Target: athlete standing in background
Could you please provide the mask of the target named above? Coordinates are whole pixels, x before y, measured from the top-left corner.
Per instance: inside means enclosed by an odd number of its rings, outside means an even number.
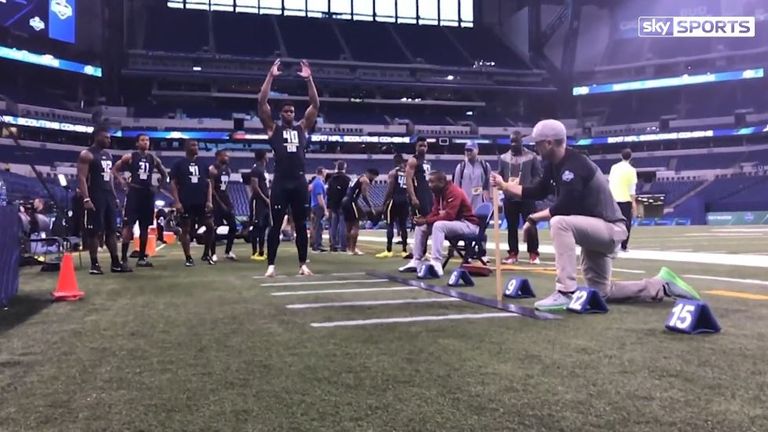
[[[130,268],[119,260],[116,241],[116,225],[117,201],[112,180],[112,171],[113,161],[112,156],[107,149],[111,146],[111,138],[108,130],[104,128],[96,128],[93,133],[93,145],[79,154],[77,168],[79,187],[84,209],[84,225],[90,257],[91,265],[89,273],[93,275],[101,275],[103,272],[98,261],[98,251],[100,240],[104,238],[111,257],[111,272],[116,273],[132,272]]]
[[[232,251],[233,246],[237,230],[237,222],[234,213],[234,208],[228,193],[228,186],[231,179],[231,169],[229,165],[229,153],[225,150],[219,150],[215,152],[216,161],[208,168],[212,186],[214,226],[214,231],[211,237],[210,251],[212,261],[217,262],[216,249],[216,229],[221,223],[226,222],[228,229],[227,240],[225,250],[225,258],[233,261],[237,259],[236,255]]]
[[[209,170],[197,163],[198,149],[197,141],[187,140],[184,145],[186,156],[175,163],[171,171],[171,192],[175,201],[174,206],[180,216],[182,230],[180,239],[185,257],[185,266],[191,267],[195,265],[190,253],[191,232],[193,226],[205,226],[204,243],[204,251],[201,260],[211,265],[215,264],[209,254],[209,247],[211,243],[211,239],[215,234],[211,217],[212,205],[212,192],[209,177]]]
[[[407,256],[407,242],[408,238],[407,227],[407,221],[409,214],[409,210],[405,161],[401,154],[396,154],[394,157],[395,168],[389,172],[388,179],[388,188],[384,202],[384,210],[387,220],[387,240],[385,252],[379,253],[375,258],[389,258],[393,257],[392,246],[393,242],[395,225],[397,225],[401,238],[403,251],[401,256]]]
[[[167,182],[168,175],[160,160],[153,154],[149,152],[150,146],[149,136],[145,134],[139,134],[136,145],[137,151],[126,154],[112,167],[113,175],[127,191],[124,209],[121,258],[123,263],[127,263],[128,251],[133,235],[133,227],[137,221],[139,225],[139,258],[136,264],[137,267],[153,267],[146,253],[149,227],[154,219],[154,212],[155,194],[152,184],[152,176],[155,170],[160,173],[162,182]],[[126,168],[130,175],[130,179],[127,183],[120,173]],[[162,241],[162,233],[158,231],[158,240]]]
[[[406,167],[406,185],[412,213],[412,217],[424,217],[430,213],[432,208],[433,196],[428,184],[427,175],[431,171],[431,167],[426,161],[426,156],[428,147],[426,138],[418,136],[416,144],[416,153],[409,158]],[[413,254],[408,254],[404,258],[409,259],[413,259]]]
[[[255,261],[262,261],[266,260],[264,248],[266,231],[272,224],[270,218],[270,209],[269,192],[266,173],[266,167],[268,159],[268,153],[264,150],[258,150],[254,153],[255,159],[255,163],[251,171],[251,178],[250,182],[251,190],[251,232],[252,254],[251,259]]]

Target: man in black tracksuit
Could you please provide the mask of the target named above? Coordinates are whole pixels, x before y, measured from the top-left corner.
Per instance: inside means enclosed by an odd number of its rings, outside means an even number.
[[[342,209],[342,200],[345,197],[351,183],[351,179],[346,173],[346,162],[339,160],[336,164],[336,172],[329,177],[327,183],[327,201],[328,208],[331,214],[330,229],[330,252],[346,252],[347,246],[346,226]]]

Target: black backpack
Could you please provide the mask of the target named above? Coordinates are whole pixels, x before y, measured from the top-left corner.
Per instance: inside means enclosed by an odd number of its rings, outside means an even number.
[[[454,183],[456,183],[460,188],[463,187],[463,178],[466,166],[466,160],[461,162],[461,166],[458,179],[454,179]],[[489,181],[490,164],[484,160],[480,159],[480,161],[483,171],[484,176],[483,183]]]
[[[341,202],[348,190],[351,180],[345,173],[335,173],[328,182],[327,193],[329,208],[337,209],[341,206]]]

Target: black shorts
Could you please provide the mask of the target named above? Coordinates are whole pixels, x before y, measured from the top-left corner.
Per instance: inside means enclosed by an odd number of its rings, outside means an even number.
[[[296,224],[306,223],[309,212],[309,203],[308,199],[309,195],[307,181],[303,178],[298,180],[292,180],[280,179],[279,182],[273,182],[273,187],[271,191],[270,199],[272,215],[272,219],[275,224],[282,223],[282,218],[285,214],[289,214],[293,219]]]
[[[213,206],[213,217],[217,224],[219,224],[223,221],[230,220],[228,219],[234,218],[234,212],[231,203],[227,209],[219,205],[215,204]]]
[[[95,209],[84,211],[84,228],[89,231],[99,233],[115,233],[117,229],[117,215],[116,202],[115,198],[110,195],[104,194],[92,194],[90,197]]]
[[[390,200],[385,207],[387,222],[389,225],[400,219],[404,220],[408,219],[410,208],[409,204],[404,200]]]
[[[364,213],[362,209],[358,203],[353,203],[348,201],[344,201],[342,205],[342,210],[345,222],[352,223],[357,222],[363,217]]]
[[[432,195],[423,194],[418,194],[417,198],[420,204],[418,208],[412,207],[411,211],[412,216],[426,216],[430,213],[432,209],[433,199]]]
[[[249,219],[252,224],[261,223],[266,220],[266,221],[270,221],[270,208],[260,199],[253,199],[253,197],[250,201],[250,206]]]
[[[146,189],[130,188],[127,194],[125,202],[123,226],[132,227],[138,221],[140,226],[147,227],[152,224],[154,213],[154,201],[155,197],[154,192],[150,189]]]
[[[191,204],[182,202],[183,211],[179,218],[183,221],[191,221],[197,225],[204,225],[210,217],[210,213],[206,211],[206,207],[204,203],[193,203]]]

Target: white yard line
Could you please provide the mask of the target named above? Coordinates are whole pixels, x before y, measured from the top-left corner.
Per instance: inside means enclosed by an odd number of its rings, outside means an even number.
[[[340,280],[318,281],[285,282],[275,283],[269,283],[260,285],[264,287],[297,286],[312,285],[329,285],[334,284],[338,285],[343,284],[360,284],[371,283],[388,282],[388,279],[362,279],[358,280]]]
[[[162,249],[167,245],[165,244],[161,244],[160,246],[156,247],[156,249],[154,250],[158,251]]]
[[[628,252],[619,255],[623,259],[648,260],[720,265],[768,268],[768,257],[757,255],[724,254],[700,252],[675,252],[644,250],[639,250],[633,249]],[[540,245],[540,253],[553,254],[555,249],[550,245]],[[384,238],[369,236],[361,236],[360,240],[366,241],[385,242]],[[491,241],[487,246],[487,250],[495,250],[495,246]],[[506,250],[506,245],[501,246]],[[755,234],[747,234],[752,237]],[[581,248],[577,248],[578,254]]]
[[[692,249],[670,249],[665,251],[674,252],[691,252],[694,250]]]
[[[751,284],[764,285],[768,285],[768,281],[757,280],[751,279],[742,279],[722,277],[709,276],[699,275],[693,275],[687,274],[682,277],[697,279],[712,280],[729,282],[733,282]]]
[[[292,304],[287,305],[286,308],[291,309],[307,309],[320,308],[339,307],[362,306],[394,305],[405,304],[433,303],[438,302],[451,302],[460,301],[459,299],[453,298],[443,297],[439,298],[411,299],[391,300],[365,301],[333,302],[325,303]]]
[[[304,295],[326,294],[333,293],[352,293],[367,292],[390,291],[395,291],[416,290],[420,288],[405,286],[398,286],[396,287],[366,288],[346,289],[317,290],[301,291],[277,292],[270,293],[273,296],[281,296]]]
[[[348,276],[365,275],[365,272],[350,272],[348,273],[331,273],[328,275],[333,276]]]
[[[369,319],[365,320],[339,321],[313,323],[309,324],[314,328],[329,327],[359,326],[383,324],[418,322],[450,320],[473,319],[498,318],[505,318],[518,317],[518,315],[503,312],[501,313],[463,314],[430,316],[419,316],[394,318]]]

